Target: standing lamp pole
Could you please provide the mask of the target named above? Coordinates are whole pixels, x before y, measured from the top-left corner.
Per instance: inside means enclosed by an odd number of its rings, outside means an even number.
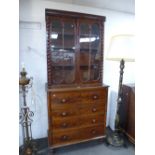
[[[22,153],[22,155],[34,155],[37,151],[36,145],[34,141],[33,143],[32,135],[31,126],[33,120],[30,118],[34,116],[34,113],[31,111],[30,110],[28,106],[27,107],[26,98],[26,94],[28,91],[28,89],[32,87],[32,78],[28,78],[26,77],[27,73],[25,70],[25,68],[24,67],[20,73],[21,77],[19,79],[19,84],[23,98],[23,106],[21,106],[20,113],[20,124],[22,125],[24,134],[24,143],[22,147],[20,147],[20,149]]]
[[[123,70],[125,66],[124,63],[125,65],[125,61],[122,59],[121,58],[120,65],[120,69],[119,84],[118,92],[117,103],[117,108],[115,120],[115,131],[111,134],[107,136],[107,140],[110,145],[115,146],[119,146],[117,147],[124,145],[124,140],[120,131],[120,116],[118,111],[119,111],[120,104],[122,103],[122,87],[123,75],[124,71]]]
[[[121,58],[120,65],[120,70],[119,85],[118,90],[117,105],[117,109],[115,122],[115,126],[116,130],[119,130],[120,118],[118,111],[120,107],[120,105],[122,102],[122,87],[123,75],[124,71],[123,70],[125,66],[124,64],[125,64],[124,60],[122,59]]]

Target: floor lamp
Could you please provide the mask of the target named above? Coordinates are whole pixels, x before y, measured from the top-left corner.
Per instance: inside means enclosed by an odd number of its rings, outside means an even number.
[[[20,116],[20,124],[22,125],[24,136],[24,142],[23,146],[20,147],[20,151],[22,155],[32,155],[36,154],[37,150],[37,148],[36,144],[32,138],[32,133],[31,128],[32,120],[33,122],[32,118],[34,115],[34,114],[30,109],[27,104],[26,99],[26,94],[28,91],[28,89],[32,87],[32,78],[29,78],[25,75],[27,75],[25,68],[22,68],[22,71],[20,73],[21,77],[20,75],[19,82],[20,90],[22,94],[23,98],[23,105],[21,106],[20,113],[19,118]]]
[[[117,106],[115,120],[115,129],[111,134],[107,135],[107,140],[108,144],[112,145],[113,146],[120,146],[124,145],[124,140],[122,136],[122,132],[120,128],[120,116],[118,112],[119,110],[120,105],[123,104],[122,101],[122,88],[123,76],[125,64],[125,62],[134,62],[134,35],[124,34],[120,34],[122,35],[117,35],[112,37],[108,51],[108,53],[106,59],[108,60],[115,61],[119,61],[120,63],[120,70],[119,81],[118,90],[117,101]]]

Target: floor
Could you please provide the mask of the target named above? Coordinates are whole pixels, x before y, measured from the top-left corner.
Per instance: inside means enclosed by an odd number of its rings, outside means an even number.
[[[78,144],[67,146],[55,149],[54,152],[50,152],[52,151],[48,148],[48,142],[47,138],[43,138],[41,139],[37,139],[36,141],[38,150],[36,155],[135,155],[135,146],[126,139],[126,146],[118,147],[112,147],[111,145],[107,145],[105,139],[95,140]],[[20,155],[22,155],[21,153]]]
[[[135,149],[133,144],[129,143],[128,142],[127,147],[117,147],[115,148],[111,146],[107,146],[105,142],[100,140],[96,140],[94,141],[88,142],[74,145],[70,146],[68,146],[60,148],[54,150],[54,153],[52,153],[46,148],[42,148],[42,150],[39,150],[37,154],[40,155],[135,155]]]

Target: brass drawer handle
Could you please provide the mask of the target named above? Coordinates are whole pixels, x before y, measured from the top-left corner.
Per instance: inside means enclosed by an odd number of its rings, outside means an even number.
[[[62,136],[61,137],[62,140],[67,140],[68,138],[68,136],[64,135]]]
[[[63,128],[67,127],[67,123],[63,123],[62,126]]]
[[[92,123],[96,123],[96,119],[92,119]]]
[[[64,103],[66,102],[66,99],[62,99],[61,102]]]
[[[61,115],[62,116],[67,116],[67,113],[66,112],[62,112]]]
[[[92,112],[96,112],[97,110],[98,109],[94,108],[93,107]]]

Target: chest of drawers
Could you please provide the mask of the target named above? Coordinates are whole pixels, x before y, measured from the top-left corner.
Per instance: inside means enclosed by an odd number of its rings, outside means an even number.
[[[48,115],[49,125],[48,136],[49,146],[53,148],[77,143],[93,139],[100,138],[105,136],[106,120],[107,100],[108,88],[107,86],[104,86],[100,87],[83,88],[53,89],[49,89],[48,92]]]

